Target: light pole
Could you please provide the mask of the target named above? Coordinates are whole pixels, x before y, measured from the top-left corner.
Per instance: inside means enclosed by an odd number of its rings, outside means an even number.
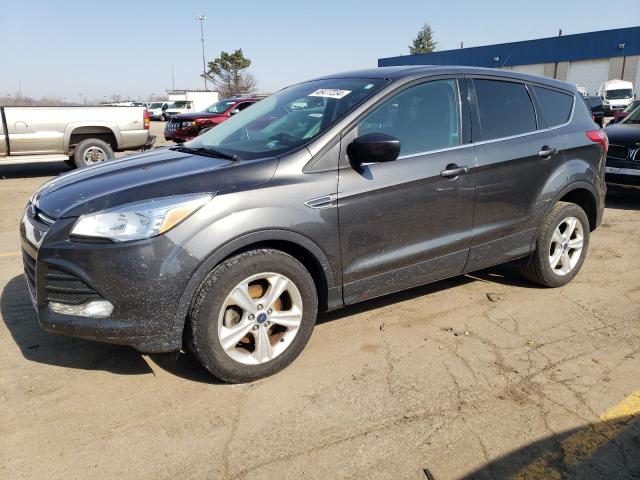
[[[203,73],[204,85],[204,89],[207,90],[206,67],[205,55],[204,42],[203,25],[203,21],[207,19],[205,15],[197,15],[199,16],[195,16],[196,20],[200,21],[201,37],[202,51]]]

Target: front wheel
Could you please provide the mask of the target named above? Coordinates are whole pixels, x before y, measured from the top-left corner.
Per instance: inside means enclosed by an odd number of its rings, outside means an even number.
[[[572,203],[558,202],[549,213],[541,225],[536,241],[536,249],[529,259],[521,267],[521,271],[526,278],[545,287],[558,287],[567,284],[576,276],[584,261],[588,250],[590,230],[587,215],[581,207]]]
[[[303,350],[314,328],[318,305],[317,294],[313,280],[306,268],[296,259],[280,250],[260,249],[242,253],[226,260],[212,270],[198,290],[189,315],[186,337],[189,348],[206,369],[219,378],[233,383],[248,382],[274,374],[289,365]]]

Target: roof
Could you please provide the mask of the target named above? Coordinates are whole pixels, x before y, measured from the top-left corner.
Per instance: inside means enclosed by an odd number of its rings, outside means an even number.
[[[561,36],[484,46],[434,52],[432,53],[381,58],[378,61],[378,66],[412,65],[464,65],[484,67],[497,67],[551,63],[565,61],[575,61],[635,55],[640,55],[640,27],[625,28]]]
[[[565,89],[575,90],[575,86],[566,82],[549,78],[493,68],[474,67],[466,66],[434,65],[420,65],[416,66],[402,66],[382,67],[344,72],[319,77],[312,80],[317,80],[337,78],[375,78],[388,79],[394,81],[408,78],[438,75],[462,75],[466,74],[471,75],[487,75],[518,79],[545,84]]]

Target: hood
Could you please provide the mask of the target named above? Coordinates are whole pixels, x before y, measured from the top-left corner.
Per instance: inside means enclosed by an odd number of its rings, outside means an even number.
[[[203,112],[185,113],[174,115],[172,118],[179,120],[194,120],[206,118],[220,118],[226,116],[223,114],[217,114],[208,112]]]
[[[640,147],[640,124],[633,124],[617,123],[607,127],[604,130],[609,140],[609,143],[614,144],[633,147]]]
[[[106,209],[137,201],[176,195],[202,193],[223,193],[267,182],[273,175],[278,164],[277,157],[247,161],[233,161],[174,151],[166,148],[124,158],[77,170],[58,176],[41,187],[32,198],[33,203],[47,215],[53,218],[73,217]]]

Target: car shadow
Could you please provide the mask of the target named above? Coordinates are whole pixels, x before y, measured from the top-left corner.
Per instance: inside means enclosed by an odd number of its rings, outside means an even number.
[[[463,480],[474,480],[518,478],[525,479],[589,479],[628,480],[640,478],[640,418],[636,415],[628,415],[613,419],[586,425],[582,427],[557,434],[529,444],[504,456],[492,461],[464,477]]]
[[[607,190],[606,200],[605,203],[607,208],[611,208],[623,210],[640,210],[640,189],[633,189],[609,186]]]
[[[61,161],[52,161],[54,162],[4,164],[0,165],[0,179],[24,178],[37,177],[47,177],[54,176],[71,171],[74,168]]]
[[[11,279],[4,288],[0,297],[0,309],[3,320],[24,358],[30,361],[69,368],[88,370],[102,370],[124,375],[153,374],[153,370],[143,354],[132,348],[128,347],[89,341],[46,332],[40,329],[23,276],[19,275]],[[420,297],[477,281],[527,287],[535,286],[523,280],[511,265],[503,265],[476,272],[471,275],[463,275],[358,303],[336,311],[319,315],[318,324],[329,322],[367,311]],[[213,376],[190,354],[181,351],[162,354],[148,354],[148,358],[156,365],[166,371],[183,379],[211,384],[225,384]]]
[[[154,374],[153,370],[145,359],[143,354],[130,347],[99,343],[46,332],[39,327],[36,314],[32,305],[24,277],[20,275],[11,279],[4,288],[0,297],[0,310],[4,321],[12,337],[25,359],[29,361],[68,368],[86,370],[100,370],[122,375]],[[149,358],[161,368],[174,375],[189,380],[212,384],[223,383],[215,378],[190,355],[183,352],[174,352],[165,354],[150,354]]]
[[[487,294],[491,294],[495,289],[489,287],[496,284],[537,289],[541,287],[525,279],[521,275],[514,263],[509,263],[496,266],[471,273],[454,277],[379,297],[350,305],[341,309],[319,315],[318,323],[324,323],[405,301],[478,281],[488,283]]]

